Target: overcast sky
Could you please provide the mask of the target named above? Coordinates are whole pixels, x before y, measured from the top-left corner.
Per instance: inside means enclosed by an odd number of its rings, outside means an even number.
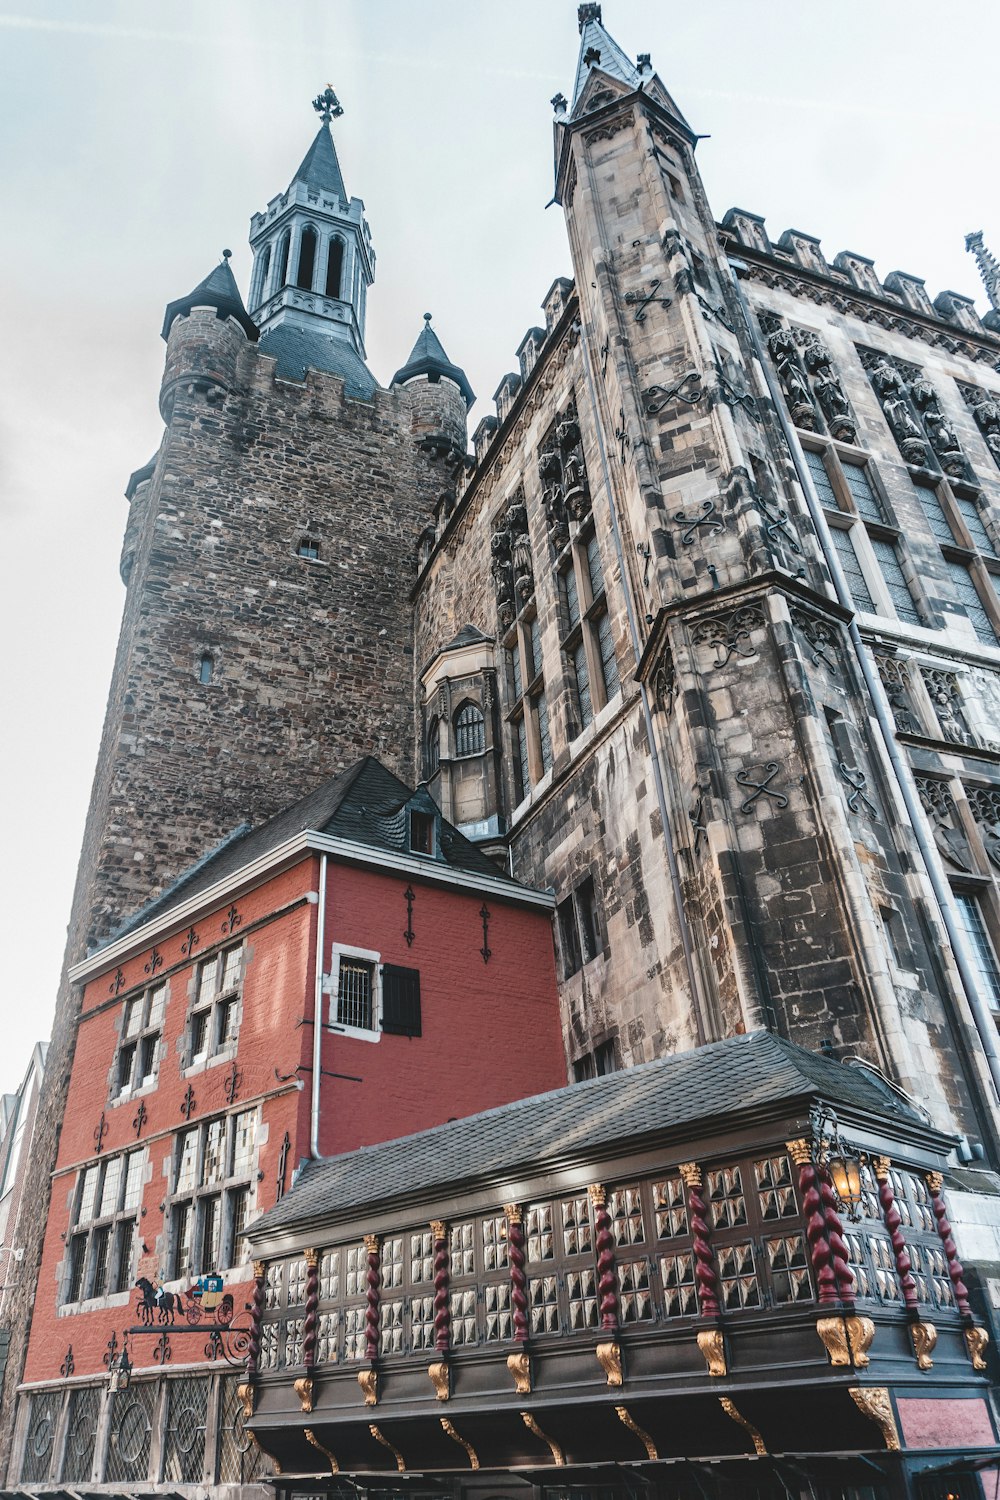
[[[156,400],[164,352],[158,334],[165,303],[191,290],[228,246],[244,293],[248,284],[248,217],[288,184],[317,127],[309,102],[330,80],[346,110],[334,131],[348,191],[364,199],[379,261],[368,321],[369,364],[382,383],[404,362],[426,311],[481,398],[471,420],[478,422],[554,276],[571,271],[560,209],[552,208],[551,95],[571,91],[577,53],[576,4],[564,0],[78,0],[0,0],[0,171],[4,175],[0,268],[5,295],[0,356],[0,608],[3,612],[3,860],[1,900],[5,982],[0,1092],[17,1087],[36,1039],[47,1036],[124,592],[117,573],[128,473],[146,462],[161,440]],[[708,133],[697,154],[716,216],[735,204],[765,215],[773,238],[789,226],[820,236],[829,259],[844,247],[873,257],[881,275],[896,268],[985,302],[963,235],[979,227],[1000,256],[994,65],[1000,50],[1000,5],[990,0],[837,0],[837,4],[736,0],[606,0],[603,20],[628,54],[646,51],[696,131]]]

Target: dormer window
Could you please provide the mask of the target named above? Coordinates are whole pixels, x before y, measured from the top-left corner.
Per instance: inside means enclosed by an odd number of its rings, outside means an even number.
[[[409,845],[411,852],[426,856],[433,857],[435,850],[435,818],[432,814],[421,812],[411,809],[409,816]]]

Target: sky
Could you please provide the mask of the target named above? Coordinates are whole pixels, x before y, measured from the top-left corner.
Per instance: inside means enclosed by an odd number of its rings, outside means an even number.
[[[364,199],[379,263],[368,314],[368,364],[384,384],[405,360],[427,310],[451,358],[464,367],[479,397],[469,429],[481,418],[553,279],[571,271],[561,210],[546,205],[552,194],[551,96],[571,92],[578,42],[573,0],[8,0],[0,0],[0,275],[5,294],[0,339],[0,656],[3,860],[0,877],[4,985],[0,1093],[18,1086],[36,1039],[47,1037],[124,595],[118,572],[128,476],[158,448],[162,309],[206,276],[225,247],[246,293],[249,215],[286,187],[317,129],[309,101],[331,81],[345,109],[334,131],[348,192]],[[701,140],[697,158],[717,218],[734,204],[765,216],[773,239],[789,226],[821,237],[828,258],[846,248],[925,279],[932,297],[947,287],[986,302],[963,235],[978,228],[1000,256],[1000,205],[996,197],[997,107],[988,72],[1000,50],[1000,7],[995,0],[939,0],[838,0],[835,5],[739,0],[605,0],[604,24],[629,55],[646,52]]]

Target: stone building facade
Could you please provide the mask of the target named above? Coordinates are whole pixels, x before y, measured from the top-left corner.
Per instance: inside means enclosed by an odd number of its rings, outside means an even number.
[[[347,196],[328,125],[340,109],[330,89],[316,101],[322,127],[289,188],[252,220],[255,263],[247,309],[226,262],[167,311],[163,441],[152,463],[132,476],[123,562],[125,611],[71,924],[67,964],[76,962],[208,851],[367,751],[429,788],[451,820],[524,883],[553,889],[567,1077],[585,1078],[758,1028],[880,1071],[961,1142],[958,1162],[1000,1165],[996,1016],[1000,1010],[1000,317],[897,271],[880,281],[869,259],[846,251],[827,262],[816,238],[790,230],[772,243],[759,216],[733,208],[719,221],[697,171],[694,134],[647,57],[627,58],[592,4],[580,6],[581,52],[571,96],[554,99],[556,194],[567,218],[575,279],[555,281],[465,459],[469,384],[427,325],[388,390],[364,366],[364,309],[376,262],[361,200]],[[50,1171],[74,1045],[79,995],[67,978],[60,1000],[34,1162]],[[981,1262],[1000,1261],[983,1198],[967,1196]],[[980,240],[974,245],[997,304],[997,276]],[[987,1189],[988,1173],[972,1168],[957,1186]]]

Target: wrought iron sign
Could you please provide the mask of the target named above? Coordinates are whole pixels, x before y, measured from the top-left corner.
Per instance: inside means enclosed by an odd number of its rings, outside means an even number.
[[[652,303],[659,303],[662,307],[667,308],[671,305],[672,300],[669,295],[658,295],[662,283],[660,279],[656,278],[649,283],[649,292],[631,291],[625,294],[624,299],[625,303],[637,308],[633,320],[640,325],[646,321],[646,310]]]
[[[408,947],[412,946],[415,936],[412,919],[415,896],[412,886],[408,885],[404,893],[404,898],[406,902],[407,912],[407,926],[404,931],[403,935]]]
[[[491,918],[491,913],[484,902],[479,914],[482,922],[483,943],[480,951],[484,964],[488,964],[489,960],[492,955],[492,951],[488,941],[489,925]]]
[[[692,407],[701,400],[704,394],[702,375],[698,370],[691,368],[672,386],[653,385],[643,392],[646,414],[650,416],[656,415],[673,400]]]
[[[749,813],[762,795],[773,799],[779,808],[788,807],[788,798],[770,785],[780,770],[777,762],[768,762],[764,767],[764,776],[762,781],[750,780],[749,772],[742,770],[736,772],[736,781],[741,787],[752,790],[750,796],[746,798],[740,806],[740,812]]]
[[[248,1302],[237,1315],[232,1294],[224,1291],[222,1277],[214,1272],[202,1276],[190,1287],[175,1293],[166,1291],[145,1277],[138,1278],[139,1297],[135,1309],[139,1322],[124,1330],[121,1346],[114,1331],[109,1339],[103,1361],[110,1372],[120,1364],[120,1350],[127,1353],[129,1341],[146,1336],[156,1338],[152,1359],[162,1366],[173,1359],[172,1339],[192,1337],[203,1339],[204,1358],[214,1361],[221,1360],[234,1368],[245,1367],[252,1336],[252,1306]]]

